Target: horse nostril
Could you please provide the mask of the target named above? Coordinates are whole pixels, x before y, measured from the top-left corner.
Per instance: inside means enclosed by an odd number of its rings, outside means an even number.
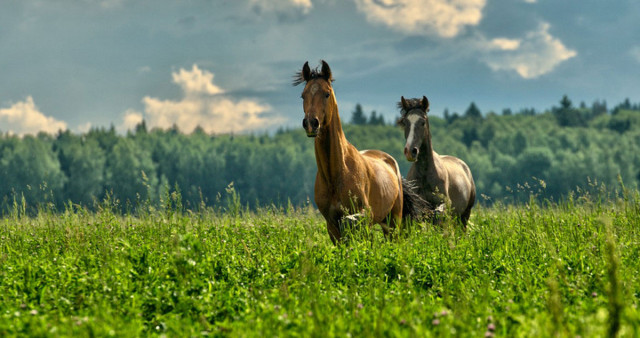
[[[413,147],[415,148],[412,148],[411,153],[414,158],[416,158],[419,152],[419,149],[417,147]]]
[[[313,129],[317,129],[319,126],[319,120],[317,118],[313,118],[311,121],[311,125]]]
[[[308,125],[308,121],[305,117],[302,122],[303,128],[306,129],[307,129]]]

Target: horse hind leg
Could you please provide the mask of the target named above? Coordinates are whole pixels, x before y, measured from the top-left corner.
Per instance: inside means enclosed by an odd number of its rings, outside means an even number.
[[[461,214],[460,219],[464,229],[468,228],[467,227],[468,221],[470,217],[472,206],[470,206]]]
[[[467,229],[467,225],[470,217],[471,211],[475,203],[475,187],[472,191],[471,197],[469,201],[468,205],[466,209],[462,214],[461,217],[461,221],[465,230]]]

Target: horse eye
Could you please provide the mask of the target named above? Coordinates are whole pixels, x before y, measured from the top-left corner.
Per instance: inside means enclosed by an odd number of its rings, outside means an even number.
[[[326,93],[325,96],[325,98],[329,98],[330,97],[330,93]]]

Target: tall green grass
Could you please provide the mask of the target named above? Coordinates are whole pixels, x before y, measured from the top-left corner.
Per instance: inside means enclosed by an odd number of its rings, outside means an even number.
[[[500,205],[475,209],[467,232],[448,220],[440,227],[418,223],[398,238],[386,241],[380,231],[372,230],[373,236],[359,232],[348,245],[332,246],[322,218],[313,207],[287,208],[265,207],[257,211],[246,210],[231,187],[228,193],[228,206],[224,210],[201,207],[195,211],[179,208],[179,193],[168,194],[160,207],[145,206],[125,215],[116,212],[115,201],[105,200],[95,213],[70,205],[62,214],[44,206],[36,215],[28,215],[22,202],[17,202],[13,211],[0,220],[0,336],[141,336],[152,335],[183,336],[215,335],[220,336],[533,336],[639,336],[640,260],[640,196],[636,190],[614,194],[569,196],[564,202],[540,202],[534,198],[523,206]]]

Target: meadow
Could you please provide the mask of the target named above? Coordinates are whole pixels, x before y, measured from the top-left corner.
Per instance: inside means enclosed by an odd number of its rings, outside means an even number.
[[[70,204],[63,212],[43,206],[34,214],[19,200],[0,222],[0,336],[390,336],[394,337],[437,336],[571,336],[592,337],[611,336],[634,337],[639,336],[640,264],[640,192],[623,189],[619,192],[575,193],[557,203],[534,198],[527,203],[512,206],[499,203],[473,210],[470,227],[465,231],[449,219],[439,226],[415,222],[397,238],[387,241],[376,228],[353,233],[350,243],[334,247],[326,234],[324,220],[313,207],[262,207],[257,210],[246,209],[232,189],[226,207],[182,209],[179,194],[168,195],[161,206],[142,205],[133,212],[120,213],[117,201],[105,199],[93,212]]]

